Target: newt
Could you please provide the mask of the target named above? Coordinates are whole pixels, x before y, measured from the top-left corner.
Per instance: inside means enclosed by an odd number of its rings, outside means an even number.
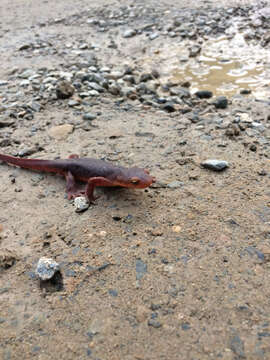
[[[96,186],[109,187],[121,187],[137,189],[143,189],[148,187],[157,180],[153,177],[152,177],[147,169],[136,167],[127,168],[122,166],[117,166],[106,161],[92,158],[81,158],[77,155],[72,155],[67,159],[46,160],[40,159],[19,158],[2,154],[0,154],[0,160],[7,163],[23,168],[27,169],[59,174],[66,177],[66,190],[69,200],[81,195],[86,196],[90,203],[94,201],[99,197],[94,196],[94,190]],[[84,190],[79,189],[77,181],[87,183]]]

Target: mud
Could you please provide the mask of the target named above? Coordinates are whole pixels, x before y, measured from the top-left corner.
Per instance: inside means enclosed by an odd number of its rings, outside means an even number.
[[[45,159],[64,158],[72,154],[104,159],[126,166],[136,165],[147,168],[158,181],[146,190],[117,189],[98,189],[99,199],[85,212],[76,214],[73,202],[66,199],[64,178],[23,170],[0,163],[0,359],[125,359],[129,360],[180,359],[194,360],[215,359],[270,359],[270,313],[269,307],[270,259],[270,203],[269,182],[270,174],[269,151],[270,136],[269,87],[269,44],[264,43],[268,29],[267,19],[260,18],[265,33],[254,35],[240,54],[228,51],[235,37],[221,39],[217,29],[189,40],[169,33],[178,29],[178,25],[167,31],[165,27],[185,12],[197,18],[192,11],[223,11],[231,9],[224,18],[239,21],[239,13],[247,29],[255,32],[252,15],[267,6],[260,2],[257,9],[249,2],[219,2],[217,10],[215,2],[198,2],[191,8],[189,2],[137,2],[125,11],[126,2],[80,1],[14,1],[1,0],[0,44],[2,51],[1,81],[8,83],[0,86],[0,153]],[[132,73],[138,85],[140,76],[154,68],[161,74],[143,94],[138,86],[133,99],[104,91],[94,96],[80,99],[78,87],[71,101],[55,99],[53,74],[59,72],[78,73],[77,64],[85,61],[91,50],[98,57],[96,72],[101,72],[102,67],[111,67],[111,73],[128,65],[135,68]],[[212,100],[200,100],[191,94],[181,102],[172,91],[186,81],[190,82],[190,90],[211,90],[214,94],[228,96],[228,106],[224,109],[217,109]],[[40,257],[53,258],[61,267],[52,281],[41,282],[34,273]],[[201,163],[207,159],[227,160],[229,167],[220,173],[202,168]],[[186,54],[194,44],[202,47],[201,53],[192,59]],[[68,124],[68,131],[55,137],[51,129]],[[221,57],[216,56],[218,46],[223,47],[228,62],[221,63]],[[47,80],[50,86],[34,89],[35,79]],[[128,28],[136,29],[136,36],[127,39],[121,35]],[[42,105],[30,113],[28,104],[33,101]],[[165,97],[171,112],[164,110],[161,96]],[[251,94],[240,94],[240,88],[252,89]],[[34,75],[21,76],[26,69],[34,70]],[[150,41],[149,36],[156,31],[160,36]],[[167,81],[175,81],[175,86],[166,88]],[[150,31],[141,29],[154,21]],[[179,56],[188,58],[185,64],[179,62]],[[90,113],[93,120],[85,120],[85,115]]]

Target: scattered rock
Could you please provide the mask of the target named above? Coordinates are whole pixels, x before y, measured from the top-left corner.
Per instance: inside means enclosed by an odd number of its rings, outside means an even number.
[[[50,258],[43,257],[39,259],[36,269],[36,275],[43,281],[51,279],[60,268],[59,264],[57,262]]]
[[[201,166],[208,169],[216,171],[221,171],[225,169],[229,166],[228,162],[223,160],[209,159],[201,163]]]
[[[195,95],[201,99],[205,99],[203,98],[207,99],[211,98],[213,95],[212,91],[204,90],[200,90],[196,92],[195,91]]]
[[[3,270],[5,270],[11,267],[16,263],[17,259],[18,259],[16,254],[13,252],[7,249],[1,249],[0,254],[0,271]]]
[[[161,108],[166,111],[170,113],[176,111],[175,106],[172,102],[166,102],[165,104],[161,105]]]
[[[213,102],[213,103],[217,110],[218,109],[223,109],[227,108],[228,104],[228,100],[227,97],[223,96],[220,96],[216,98]]]
[[[74,200],[75,211],[78,213],[80,213],[85,211],[89,208],[90,204],[88,200],[85,196],[79,196],[80,197],[76,197]]]
[[[83,116],[83,120],[91,121],[95,119],[96,119],[97,115],[96,115],[92,113],[85,113]]]
[[[56,94],[58,99],[66,99],[70,97],[74,94],[75,89],[73,85],[69,82],[64,80],[57,84],[56,90]]]
[[[123,33],[123,37],[125,38],[129,38],[135,36],[137,32],[135,29],[128,29]]]
[[[65,125],[61,125],[53,127],[48,130],[49,135],[53,138],[57,139],[58,140],[63,140],[67,138],[69,134],[71,134],[73,131],[73,125],[69,124],[63,124]]]
[[[201,51],[201,46],[197,45],[192,46],[189,50],[189,57],[196,57]]]

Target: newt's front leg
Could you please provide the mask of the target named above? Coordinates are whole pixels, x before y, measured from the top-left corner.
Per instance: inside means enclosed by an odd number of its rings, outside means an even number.
[[[85,194],[89,201],[91,202],[95,201],[98,197],[96,197],[93,195],[94,189],[97,185],[98,186],[110,187],[115,185],[113,182],[103,177],[92,177],[94,178],[90,178],[86,187]]]
[[[68,195],[68,199],[70,200],[83,194],[84,194],[84,191],[81,191],[78,186],[76,182],[74,177],[70,171],[65,175],[67,183],[66,184],[66,191]]]

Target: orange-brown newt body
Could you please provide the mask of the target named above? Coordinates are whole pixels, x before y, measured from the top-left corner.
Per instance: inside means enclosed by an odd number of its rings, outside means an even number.
[[[150,175],[148,170],[136,167],[126,168],[121,166],[117,166],[105,161],[91,158],[79,158],[78,155],[72,155],[67,159],[46,160],[38,159],[30,159],[18,158],[6,155],[0,154],[0,160],[5,162],[22,168],[47,172],[56,173],[65,176],[67,182],[66,185],[66,190],[68,194],[68,199],[71,199],[81,195],[85,195],[89,201],[93,201],[97,199],[93,193],[96,186],[112,187],[117,186],[129,188],[138,188],[142,189],[148,187],[155,182],[155,178]],[[88,183],[82,192],[75,181],[80,181]]]

